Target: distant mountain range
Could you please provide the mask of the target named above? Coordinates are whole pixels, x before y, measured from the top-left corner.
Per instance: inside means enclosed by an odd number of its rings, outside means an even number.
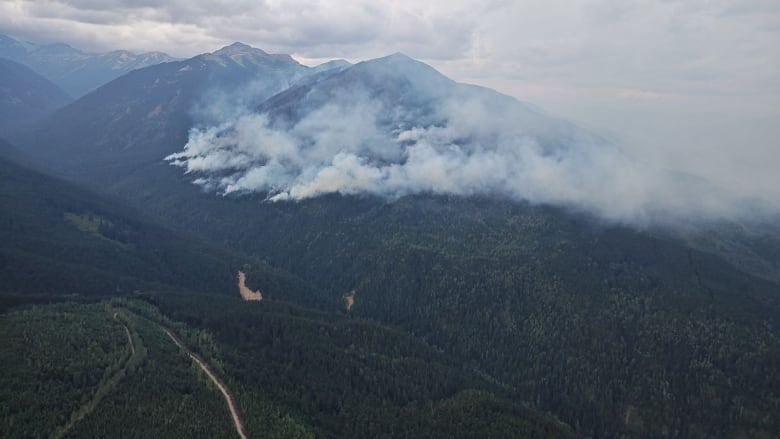
[[[174,60],[176,59],[162,52],[153,52],[137,54],[123,50],[119,50],[103,53],[91,53],[80,50],[63,43],[41,44],[21,41],[0,33],[0,58],[6,58],[26,65],[34,70],[61,88],[71,96],[77,98],[102,85],[132,70]]]
[[[81,173],[83,177],[104,178],[97,175],[106,170],[116,182],[140,164],[163,164],[164,157],[179,150],[186,143],[189,128],[200,123],[214,123],[286,89],[303,78],[315,74],[325,74],[332,69],[336,71],[344,67],[344,63],[333,63],[329,69],[313,69],[300,64],[288,55],[275,55],[237,43],[219,50],[182,61],[169,62],[133,71],[101,87],[58,112],[44,123],[39,125],[23,143],[31,146],[29,154],[56,157],[59,168]]]
[[[124,174],[115,170],[124,167],[135,170],[139,164],[160,163],[167,156],[182,150],[193,127],[224,127],[213,135],[225,138],[235,131],[237,121],[244,115],[261,114],[268,118],[269,128],[285,135],[295,129],[293,142],[318,143],[329,159],[340,151],[354,154],[360,159],[396,162],[406,147],[425,140],[456,145],[463,153],[443,158],[468,161],[472,155],[483,156],[482,151],[499,155],[513,148],[511,141],[527,138],[539,155],[561,155],[579,146],[584,154],[605,146],[605,142],[565,121],[547,115],[526,104],[488,89],[456,83],[428,66],[401,54],[351,65],[344,61],[334,61],[312,68],[302,65],[287,55],[272,55],[239,42],[214,52],[179,61],[152,66],[134,71],[107,84],[63,109],[38,127],[23,143],[30,145],[29,153],[57,157],[58,166],[84,177],[93,176],[111,166],[111,181],[101,181],[110,185],[122,179]],[[351,116],[364,117],[358,122],[375,131],[349,130]],[[254,163],[274,160],[261,152],[254,158],[238,150]],[[220,153],[230,153],[233,148],[220,148]],[[414,189],[398,187],[399,194]],[[242,188],[262,191],[264,187]],[[491,186],[498,183],[487,181],[483,185]],[[433,145],[440,150],[448,145]],[[315,121],[320,115],[328,120]],[[348,191],[362,188],[344,188]]]

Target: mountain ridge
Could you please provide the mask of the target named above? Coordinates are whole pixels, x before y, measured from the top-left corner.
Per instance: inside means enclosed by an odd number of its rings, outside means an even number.
[[[132,169],[140,163],[152,163],[175,151],[176,145],[185,141],[187,131],[198,120],[192,109],[208,100],[212,89],[225,93],[236,93],[235,99],[245,99],[243,87],[251,86],[253,90],[249,95],[265,96],[285,87],[290,80],[309,70],[290,57],[278,57],[257,49],[247,50],[241,47],[237,62],[235,52],[227,47],[211,53],[201,54],[186,60],[170,62],[135,70],[102,86],[59,111],[36,129],[14,139],[16,143],[33,146],[26,149],[30,155],[58,155],[64,166],[83,161],[99,160],[103,157],[117,165]],[[124,154],[127,159],[119,161],[107,157],[116,153]]]
[[[56,84],[72,96],[79,97],[100,86],[134,69],[175,60],[176,59],[162,52],[149,52],[137,54],[126,50],[117,50],[100,53],[92,53],[80,50],[64,43],[39,44],[19,41],[7,35],[0,34],[0,57],[5,57],[26,65]]]
[[[0,135],[5,135],[6,130],[19,130],[21,125],[28,125],[33,123],[71,102],[72,98],[57,86],[24,65],[4,58],[0,58]]]

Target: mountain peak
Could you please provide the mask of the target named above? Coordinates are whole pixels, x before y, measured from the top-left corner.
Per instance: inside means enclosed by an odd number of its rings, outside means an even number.
[[[407,69],[409,68],[414,69],[435,70],[431,67],[423,62],[415,59],[401,52],[397,52],[390,55],[370,60],[364,62],[363,64],[383,66],[394,68]]]
[[[435,94],[443,93],[455,83],[448,78],[429,65],[414,59],[400,52],[383,57],[362,62],[349,69],[355,73],[361,72],[375,78],[386,78],[381,80],[387,80],[387,78],[403,78],[417,85],[420,90],[426,90],[426,92]]]
[[[313,72],[322,72],[330,70],[336,71],[336,70],[340,71],[348,68],[352,66],[352,64],[345,60],[341,59],[338,59],[325,62],[311,68]]]
[[[366,63],[374,64],[391,65],[402,65],[425,64],[401,52],[395,52],[395,53],[382,57],[366,61]]]
[[[253,47],[243,43],[235,42],[216,51],[199,56],[211,61],[216,62],[224,66],[234,63],[245,67],[251,65],[271,65],[284,66],[291,65],[300,66],[300,64],[289,55],[285,54],[270,54],[258,48]]]
[[[405,54],[401,52],[395,52],[395,53],[385,56],[384,59],[391,60],[416,61],[414,59]]]
[[[229,56],[233,55],[256,54],[268,55],[265,51],[248,45],[240,42],[235,42],[230,45],[224,47],[212,53],[215,55],[225,55]]]

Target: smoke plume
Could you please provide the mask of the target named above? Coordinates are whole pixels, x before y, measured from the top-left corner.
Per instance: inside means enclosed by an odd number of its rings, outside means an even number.
[[[260,112],[246,111],[232,115],[220,124],[193,128],[182,151],[165,158],[195,177],[195,183],[222,194],[263,193],[270,202],[305,199],[329,193],[375,195],[392,198],[412,194],[493,195],[534,202],[567,205],[620,221],[638,221],[694,215],[729,216],[744,209],[744,202],[698,178],[651,167],[623,153],[618,147],[595,135],[513,99],[486,89],[430,79],[416,89],[413,82],[382,81],[382,77],[346,84],[343,78],[330,88],[311,88],[281,100],[282,112],[271,106]],[[376,92],[375,83],[386,83],[384,91]],[[416,71],[415,78],[430,73]]]

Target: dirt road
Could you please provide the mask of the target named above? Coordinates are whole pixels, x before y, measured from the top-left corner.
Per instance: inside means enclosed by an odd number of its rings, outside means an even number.
[[[131,348],[131,355],[134,356],[135,354],[135,347],[132,339],[131,334],[127,326],[123,323],[122,324],[122,325],[126,334],[130,348]],[[118,312],[114,312],[113,317],[115,320],[119,321],[118,316]]]
[[[223,395],[227,403],[237,432],[242,439],[248,439],[249,437],[244,424],[242,415],[236,403],[232,393],[216,375],[211,369],[205,361],[201,359],[198,355],[193,353],[167,328],[162,328],[165,332],[179,348],[185,351],[199,366],[219,389]]]
[[[75,411],[70,416],[66,424],[58,428],[48,436],[51,439],[58,439],[62,437],[77,423],[93,412],[102,399],[117,386],[120,381],[127,375],[128,366],[137,354],[131,333],[128,327],[123,321],[118,318],[118,312],[114,312],[113,317],[117,322],[123,326],[131,350],[131,354],[124,360],[124,364],[114,373],[100,382],[98,387],[92,397]],[[142,350],[138,353],[142,358],[144,354]]]

